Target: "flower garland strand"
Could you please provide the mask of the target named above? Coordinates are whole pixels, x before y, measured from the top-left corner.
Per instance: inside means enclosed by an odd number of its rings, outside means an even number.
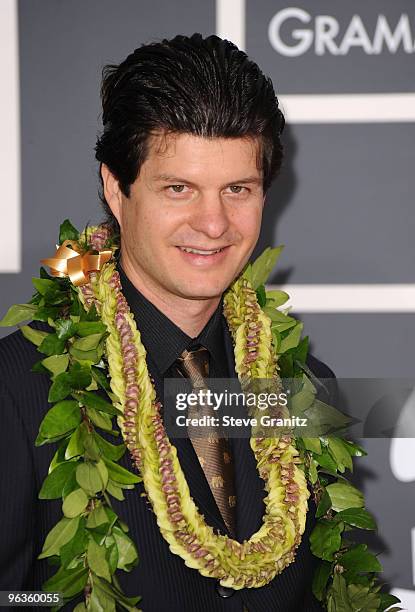
[[[102,306],[101,317],[108,330],[107,353],[112,390],[120,400],[119,406],[123,413],[118,421],[127,445],[142,475],[145,488],[157,518],[158,525],[172,552],[181,556],[189,567],[195,568],[203,575],[221,580],[221,584],[237,589],[263,586],[293,561],[295,549],[299,544],[305,526],[308,492],[304,474],[296,465],[298,453],[287,436],[265,440],[252,438],[251,442],[268,495],[265,499],[266,511],[261,529],[243,544],[222,535],[215,535],[199,513],[192,499],[174,447],[168,440],[145,361],[145,351],[138,331],[122,292],[119,276],[114,264],[107,264],[94,287],[96,296]],[[247,297],[251,314],[241,325],[231,325],[232,334],[236,340],[236,367],[238,372],[246,370],[263,377],[276,370],[276,364],[271,344],[270,320],[262,314],[246,281],[233,287],[235,301],[239,300],[242,311],[246,310]],[[230,298],[224,311],[231,321],[237,318]]]

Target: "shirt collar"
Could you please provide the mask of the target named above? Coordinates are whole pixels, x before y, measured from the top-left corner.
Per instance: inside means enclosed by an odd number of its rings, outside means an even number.
[[[224,331],[222,310],[223,306],[223,297],[217,308],[199,335],[195,338],[191,338],[175,324],[136,289],[123,270],[119,262],[118,269],[120,276],[123,293],[130,307],[141,335],[141,340],[161,374],[165,374],[185,349],[189,349],[198,344],[206,347],[214,360],[220,361],[223,356],[223,337]]]

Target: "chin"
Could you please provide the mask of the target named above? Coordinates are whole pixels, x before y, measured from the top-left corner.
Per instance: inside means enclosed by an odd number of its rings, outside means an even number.
[[[216,284],[213,286],[206,286],[206,284],[200,284],[200,286],[191,283],[191,287],[187,287],[183,290],[182,295],[190,299],[212,299],[220,297],[227,288],[229,286],[220,287]]]

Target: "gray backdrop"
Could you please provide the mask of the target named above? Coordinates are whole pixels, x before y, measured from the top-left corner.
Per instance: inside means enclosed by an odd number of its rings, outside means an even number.
[[[1,275],[0,312],[4,312],[9,304],[28,300],[31,276],[37,274],[41,257],[51,256],[59,224],[66,215],[78,226],[101,219],[97,196],[97,171],[93,149],[100,123],[99,90],[101,68],[106,62],[118,62],[140,44],[179,33],[215,33],[216,6],[214,0],[154,0],[150,3],[137,0],[65,0],[23,0],[18,3],[21,115],[22,273]],[[415,123],[396,121],[392,123],[290,124],[284,135],[287,155],[281,177],[269,194],[260,249],[269,244],[285,243],[286,247],[274,282],[339,284],[413,283],[414,255],[413,241],[414,143]],[[246,50],[269,73],[279,94],[385,93],[414,92],[414,57],[415,7],[410,0],[327,1],[304,2],[291,5],[276,0],[246,1]],[[313,352],[342,377],[413,377],[414,313],[332,313],[298,313],[313,341]],[[379,521],[379,537],[372,540],[385,567],[385,578],[399,589],[414,590],[410,531],[415,524],[415,485],[398,480],[390,468],[388,440],[367,440],[370,455],[356,476],[364,486],[368,505]],[[411,24],[412,47],[410,51],[407,31],[394,53],[385,46],[379,54],[362,47],[363,33],[355,30],[355,47],[343,46],[343,52],[317,54],[313,45],[301,54],[289,57],[275,49],[268,35],[269,24],[274,15],[288,6],[298,7],[311,17],[308,24],[291,17],[283,22],[278,35],[287,48],[299,44],[292,30],[302,28],[314,33],[316,16],[329,15],[338,23],[337,50],[354,14],[358,14],[372,43],[379,14],[384,14],[392,30],[404,13]]]

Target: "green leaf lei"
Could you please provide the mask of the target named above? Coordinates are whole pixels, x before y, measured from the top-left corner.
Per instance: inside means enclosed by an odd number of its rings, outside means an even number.
[[[44,591],[63,592],[64,604],[84,592],[85,601],[74,608],[76,612],[88,610],[135,610],[140,597],[126,597],[122,592],[116,574],[117,570],[130,571],[139,562],[135,544],[128,535],[128,527],[113,510],[110,497],[124,500],[123,489],[132,489],[142,478],[118,464],[126,449],[125,443],[111,444],[98,430],[115,437],[120,434],[113,426],[113,418],[120,415],[118,400],[109,383],[107,341],[109,334],[96,308],[92,293],[82,292],[65,277],[50,276],[42,267],[39,278],[32,279],[36,292],[29,303],[12,306],[0,323],[1,327],[19,325],[21,332],[44,356],[34,366],[33,371],[49,374],[52,382],[47,400],[54,404],[42,419],[35,445],[55,443],[57,448],[39,494],[40,499],[62,499],[63,517],[47,535],[39,559],[46,558],[59,569],[43,586]],[[371,612],[388,610],[399,599],[381,591],[376,575],[382,566],[365,544],[355,544],[347,537],[353,529],[376,530],[375,520],[366,509],[362,493],[348,482],[343,473],[353,470],[353,457],[365,455],[365,451],[353,442],[339,437],[296,438],[292,442],[298,455],[297,462],[306,479],[317,507],[316,524],[310,538],[311,552],[321,560],[313,581],[313,593],[329,612]],[[305,365],[309,338],[301,338],[303,324],[279,308],[289,299],[285,291],[266,291],[265,283],[283,248],[266,249],[254,263],[246,266],[239,280],[253,292],[262,311],[271,321],[272,342],[275,347],[280,378],[298,378],[299,388],[291,403],[304,417],[316,410],[333,415],[333,408],[316,399],[316,391]],[[59,242],[74,240],[84,252],[94,250],[101,240],[100,248],[118,249],[117,240],[101,227],[88,229],[81,235],[66,219],[60,229]],[[52,331],[46,332],[21,324],[28,321],[47,322]],[[139,465],[139,451],[134,460]],[[390,612],[402,609],[395,606]]]

